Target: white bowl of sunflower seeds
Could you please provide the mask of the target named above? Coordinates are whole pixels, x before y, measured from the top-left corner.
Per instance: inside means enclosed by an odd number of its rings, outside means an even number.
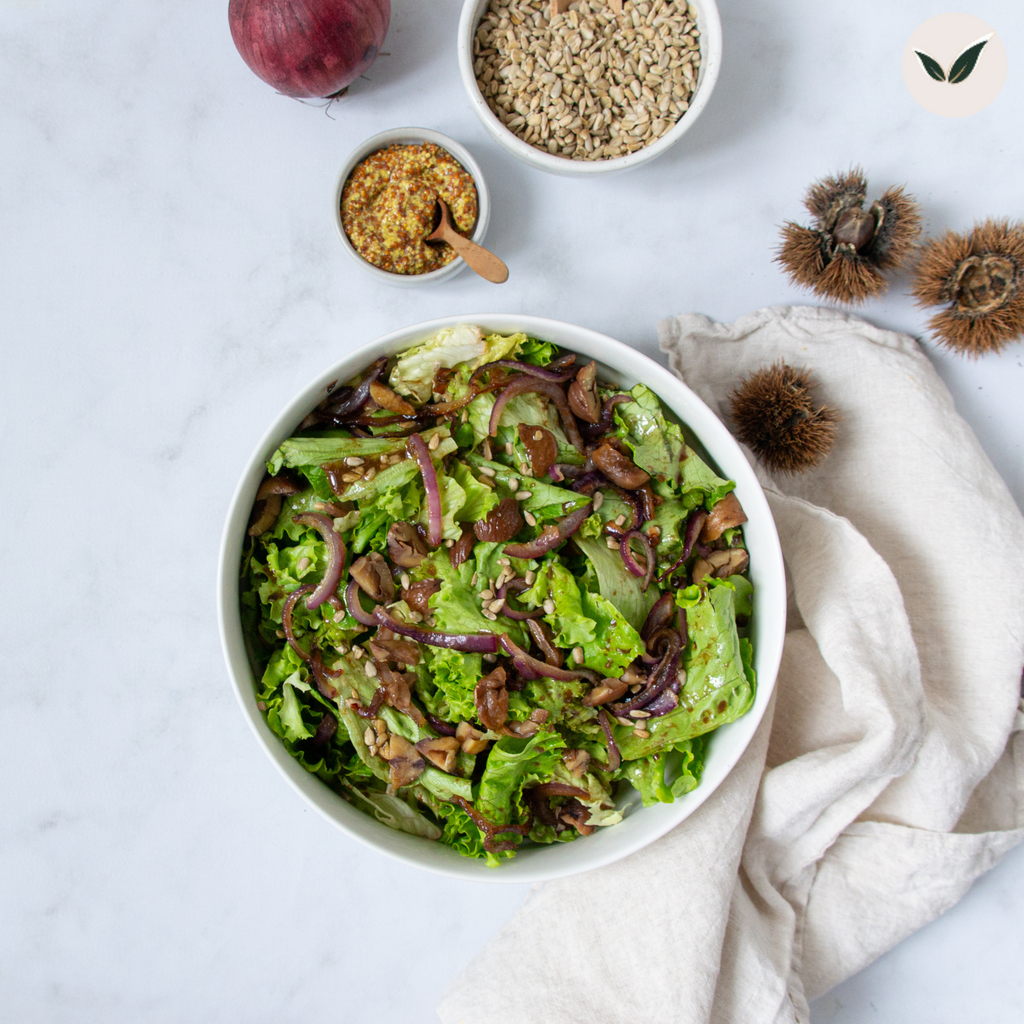
[[[472,104],[488,132],[513,155],[538,169],[567,176],[584,176],[628,170],[656,158],[676,143],[700,116],[716,83],[721,59],[721,24],[714,0],[572,0],[563,13],[555,13],[559,0],[465,0],[459,28],[458,55],[461,75]]]

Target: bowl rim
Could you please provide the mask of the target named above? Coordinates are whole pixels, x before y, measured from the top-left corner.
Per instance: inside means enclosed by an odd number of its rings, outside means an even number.
[[[460,255],[441,268],[427,273],[403,275],[384,270],[367,261],[354,247],[343,227],[340,204],[343,187],[357,164],[371,154],[392,145],[431,142],[445,150],[459,162],[473,179],[478,199],[478,213],[471,240],[482,245],[489,224],[490,214],[490,201],[489,190],[480,165],[464,145],[434,129],[410,126],[385,130],[368,138],[350,152],[336,177],[332,195],[333,202],[332,217],[336,231],[345,250],[365,271],[381,282],[400,287],[434,284],[449,278],[462,271],[467,265]]]
[[[622,342],[588,328],[548,318],[512,313],[480,313],[436,318],[394,330],[371,341],[331,364],[289,401],[270,424],[247,461],[230,502],[221,540],[217,579],[217,611],[222,650],[236,699],[261,747],[295,791],[324,818],[352,838],[394,859],[438,874],[470,880],[516,884],[565,877],[610,864],[645,847],[691,816],[723,783],[749,745],[770,703],[782,654],[786,617],[786,579],[780,543],[767,500],[748,459],[715,413],[671,371]],[[391,829],[353,807],[299,764],[270,730],[256,704],[254,675],[246,650],[238,604],[239,564],[249,515],[266,459],[337,381],[353,375],[375,357],[401,351],[440,329],[460,323],[469,323],[504,332],[519,329],[541,338],[574,337],[554,343],[588,355],[628,378],[642,379],[690,428],[720,466],[724,448],[730,478],[735,480],[751,525],[757,524],[761,541],[751,568],[756,571],[754,628],[758,630],[754,653],[758,677],[754,705],[739,719],[714,731],[716,735],[736,735],[728,750],[715,756],[713,778],[708,775],[716,748],[712,746],[700,785],[673,803],[644,808],[639,834],[598,848],[597,839],[528,851],[495,869],[451,851],[439,860],[422,856],[435,845]],[[613,833],[635,817],[629,814],[623,823],[606,830]],[[677,408],[680,397],[687,410],[685,415]]]
[[[722,26],[716,0],[688,0],[697,8],[701,33],[701,65],[690,105],[672,128],[655,142],[625,156],[589,161],[568,159],[545,152],[521,140],[492,113],[478,87],[473,69],[472,43],[483,9],[490,0],[464,0],[458,30],[457,49],[460,74],[471,105],[490,135],[516,157],[539,169],[564,176],[588,176],[626,171],[655,159],[674,145],[696,122],[706,106],[715,87],[720,70],[722,54]]]

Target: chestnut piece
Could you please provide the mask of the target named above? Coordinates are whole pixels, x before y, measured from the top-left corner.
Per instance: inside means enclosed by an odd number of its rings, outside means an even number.
[[[584,706],[593,707],[617,700],[625,694],[629,684],[624,679],[605,678],[590,691],[581,701]]]
[[[436,579],[425,579],[413,583],[407,588],[403,588],[400,592],[400,597],[409,607],[425,618],[431,614],[429,603],[429,598],[441,589],[441,582]]]
[[[574,380],[569,386],[567,395],[570,408],[574,414],[588,423],[593,424],[599,422],[601,411],[601,403],[598,395],[596,381],[596,362],[592,361],[579,370]]]
[[[557,460],[558,456],[558,445],[554,434],[549,430],[539,426],[520,423],[518,427],[519,437],[529,456],[531,468],[534,477],[544,477]]]
[[[725,530],[737,527],[746,522],[747,518],[734,492],[730,492],[713,506],[701,531],[699,540],[706,544],[717,540]]]
[[[460,537],[448,552],[452,567],[457,567],[469,559],[476,541],[476,536],[472,528],[464,527]]]
[[[408,522],[399,521],[392,524],[388,530],[387,539],[388,553],[391,561],[396,565],[403,568],[413,568],[419,565],[428,553],[426,543],[412,524]]]
[[[415,414],[415,408],[389,388],[373,380],[369,385],[369,395],[380,407],[400,415],[411,416]]]
[[[504,542],[510,540],[523,526],[524,522],[517,501],[510,496],[501,500],[497,506],[488,513],[485,519],[477,521],[473,526],[473,530],[478,540],[486,542]]]
[[[606,441],[593,452],[592,459],[594,464],[612,483],[630,491],[641,487],[649,481],[650,476],[627,456],[623,454]]]
[[[389,567],[383,556],[376,552],[360,557],[350,568],[350,573],[363,591],[377,603],[388,603],[394,598],[395,588]]]
[[[415,744],[415,748],[429,761],[444,772],[452,773],[456,765],[456,756],[461,746],[460,742],[456,737],[443,736],[434,738],[426,738],[419,741]]]
[[[499,667],[479,680],[474,690],[474,702],[480,722],[486,729],[500,732],[508,716],[508,693],[505,687],[505,670]]]

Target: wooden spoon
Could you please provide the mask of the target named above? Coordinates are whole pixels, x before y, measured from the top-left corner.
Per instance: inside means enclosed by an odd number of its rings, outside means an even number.
[[[440,223],[434,232],[426,236],[425,241],[445,241],[463,258],[470,268],[483,278],[494,283],[503,283],[508,279],[508,267],[495,255],[457,232],[451,222],[449,210],[443,200],[436,199],[440,212]]]

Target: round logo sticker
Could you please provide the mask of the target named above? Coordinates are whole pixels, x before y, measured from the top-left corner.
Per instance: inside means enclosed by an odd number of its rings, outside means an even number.
[[[919,25],[906,44],[902,60],[902,71],[906,86],[912,97],[924,108],[941,116],[955,118],[972,115],[987,107],[999,94],[1005,81],[1007,69],[1006,51],[997,33],[981,19],[961,12],[935,16]]]

